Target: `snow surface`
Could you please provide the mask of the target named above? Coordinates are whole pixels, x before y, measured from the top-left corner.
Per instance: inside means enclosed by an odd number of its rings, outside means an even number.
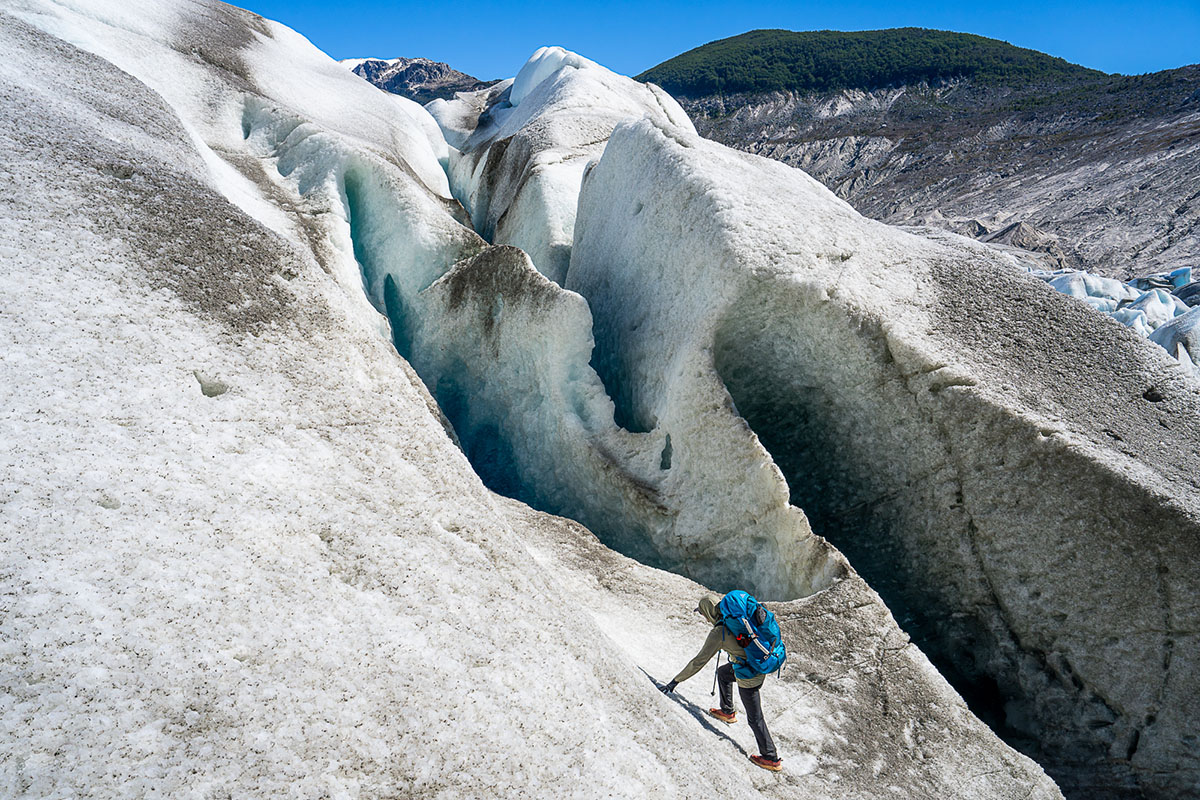
[[[3,395],[0,615],[0,788],[10,797],[519,797],[829,797],[930,796],[1052,798],[1059,794],[1036,766],[998,742],[963,706],[861,581],[851,578],[780,609],[799,669],[766,689],[764,702],[789,771],[771,776],[748,764],[746,729],[716,730],[704,721],[702,680],[666,699],[651,682],[683,664],[704,635],[687,612],[704,587],[613,554],[581,528],[490,494],[453,443],[429,394],[388,337],[415,347],[431,318],[416,299],[463,257],[490,250],[459,219],[437,168],[442,146],[420,109],[372,89],[283,27],[222,4],[21,0],[0,13],[0,169],[10,190],[0,195],[0,391]],[[581,301],[555,287],[571,314],[583,318]]]
[[[338,60],[338,64],[352,71],[362,64],[369,62],[373,62],[389,64],[397,63],[400,59],[385,59],[369,57],[367,58],[354,58]]]

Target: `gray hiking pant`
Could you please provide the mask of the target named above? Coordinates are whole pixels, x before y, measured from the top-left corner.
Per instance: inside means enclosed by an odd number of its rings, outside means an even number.
[[[759,694],[760,686],[750,689],[738,686],[739,694],[746,713],[747,721],[753,732],[757,743],[760,755],[771,760],[778,760],[778,755],[762,714]],[[732,663],[727,663],[720,666],[717,671],[720,694],[720,707],[723,712],[732,713],[734,709],[732,691],[736,679]]]

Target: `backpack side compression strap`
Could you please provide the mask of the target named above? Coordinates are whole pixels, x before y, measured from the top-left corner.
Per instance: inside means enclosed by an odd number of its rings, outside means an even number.
[[[759,639],[755,630],[746,617],[741,617],[740,621],[746,630],[747,634],[751,640],[762,653],[763,658],[770,656],[771,652]]]

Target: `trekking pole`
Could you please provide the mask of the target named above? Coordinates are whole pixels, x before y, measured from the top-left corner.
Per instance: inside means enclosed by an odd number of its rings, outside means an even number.
[[[720,666],[721,651],[718,651],[717,656],[716,663],[716,667],[714,671],[714,681],[712,691],[710,692],[710,696],[715,696],[716,692],[719,666]]]

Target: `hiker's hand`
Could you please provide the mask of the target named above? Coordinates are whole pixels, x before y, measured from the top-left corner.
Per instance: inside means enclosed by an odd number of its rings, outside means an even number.
[[[667,684],[659,690],[665,694],[668,694],[674,692],[677,686],[676,681],[672,680]]]

